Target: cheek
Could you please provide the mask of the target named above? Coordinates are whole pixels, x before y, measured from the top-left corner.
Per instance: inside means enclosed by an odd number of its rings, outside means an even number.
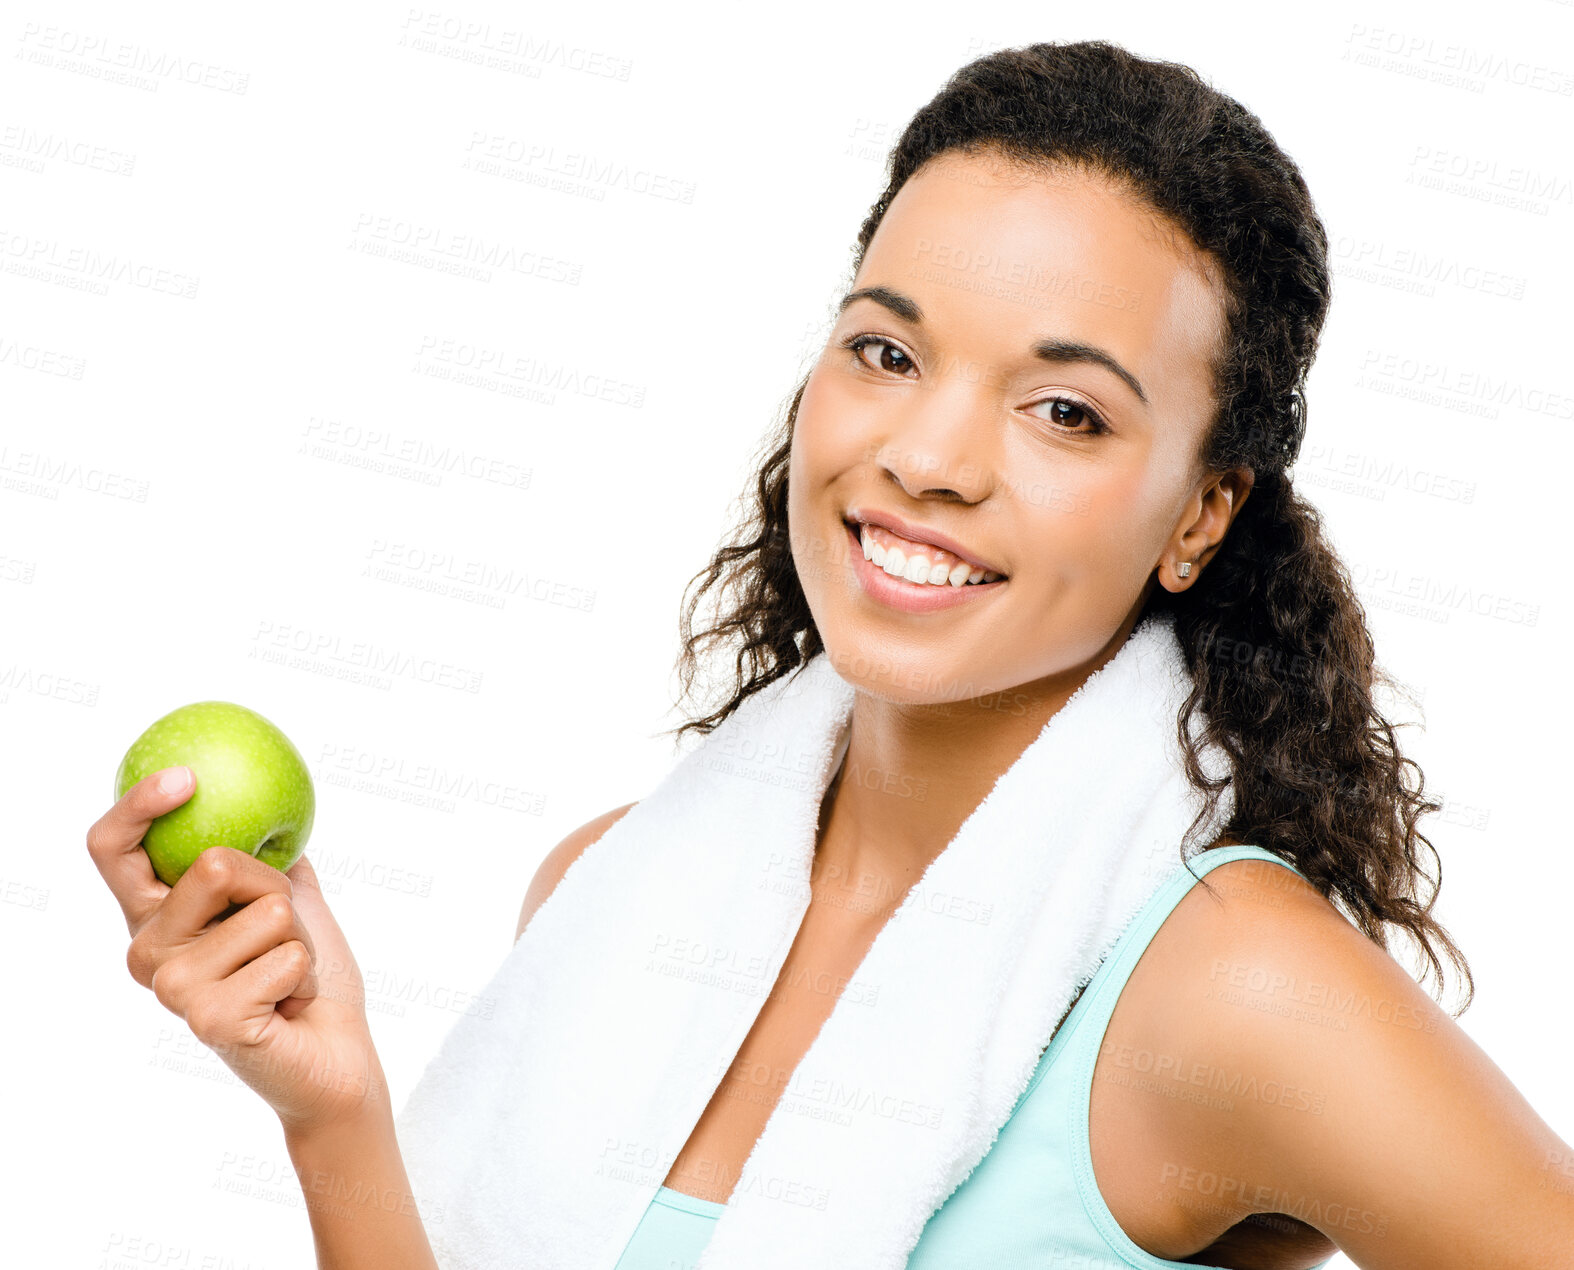
[[[1125,585],[1151,567],[1150,555],[1155,553],[1153,526],[1158,511],[1150,474],[1141,463],[1117,463],[1091,456],[1079,463],[1062,458],[1053,462],[1040,461],[1020,492],[1031,539],[1046,545],[1049,565],[1046,576],[1063,582]]]
[[[811,496],[815,489],[861,461],[868,449],[863,430],[868,423],[867,411],[860,411],[837,386],[836,377],[815,371],[807,382],[794,424],[790,477],[795,486],[789,493]]]
[[[1091,493],[1087,519],[1097,540],[1098,559],[1110,569],[1120,571],[1131,584],[1139,584],[1152,569],[1170,526],[1173,504],[1171,494],[1150,465],[1144,462],[1112,469]]]
[[[850,433],[857,421],[856,414],[851,408],[845,391],[837,384],[837,377],[818,367],[808,378],[799,406],[795,430],[807,434],[807,438],[817,444],[829,438]]]
[[[828,550],[829,544],[817,542],[825,531],[816,515],[838,473],[846,468],[844,434],[837,424],[837,415],[829,393],[812,376],[800,401],[794,424],[788,467],[788,514],[794,557],[802,575],[806,572],[809,558]],[[816,541],[813,545],[804,537],[813,531]],[[812,587],[811,578],[803,576],[805,588]]]

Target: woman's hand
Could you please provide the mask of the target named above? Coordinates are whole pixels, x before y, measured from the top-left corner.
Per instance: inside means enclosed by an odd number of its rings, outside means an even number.
[[[307,1134],[352,1120],[388,1102],[383,1073],[367,1025],[361,974],[304,855],[286,874],[222,843],[206,847],[172,888],[158,881],[141,843],[153,820],[185,802],[195,789],[187,769],[178,767],[151,774],[129,790],[87,831],[87,849],[123,910],[132,939],[126,959],[129,972],[276,1111],[287,1133]],[[167,791],[160,781],[167,777],[177,778]]]

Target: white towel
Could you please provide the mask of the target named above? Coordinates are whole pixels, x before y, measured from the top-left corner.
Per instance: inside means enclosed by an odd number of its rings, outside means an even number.
[[[459,1018],[396,1121],[412,1183],[443,1270],[611,1270],[738,1050],[775,981],[807,908],[820,804],[844,752],[855,692],[821,655],[748,700],[571,866],[483,992],[493,1010]],[[1028,1081],[1059,1018],[1143,904],[1178,865],[1183,839],[1203,801],[1184,776],[1176,725],[1190,682],[1169,617],[1150,614],[1108,663],[1088,679],[1001,777],[882,929],[794,1074],[745,1165],[696,1270],[900,1270],[931,1215],[985,1155]],[[1185,844],[1188,857],[1216,839],[1233,808],[1228,788],[1216,812]],[[1203,754],[1209,776],[1229,774],[1222,754]]]

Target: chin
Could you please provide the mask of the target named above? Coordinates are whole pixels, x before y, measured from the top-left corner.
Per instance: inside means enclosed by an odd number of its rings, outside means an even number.
[[[828,637],[823,627],[820,634],[825,646],[822,654],[845,682],[867,695],[893,703],[913,706],[932,705],[974,698],[999,689],[988,688],[967,672],[967,661],[956,657],[946,645],[915,647],[893,645],[891,641],[852,637]]]

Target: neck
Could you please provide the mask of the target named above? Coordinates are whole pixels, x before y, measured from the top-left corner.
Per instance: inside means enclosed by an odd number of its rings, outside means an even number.
[[[1088,677],[1114,657],[1136,623],[1133,618],[1091,659],[1073,668],[987,696],[931,705],[910,705],[856,692],[844,756],[822,802],[812,885],[841,897],[847,910],[888,917],[931,862],[952,842],[964,822]]]

